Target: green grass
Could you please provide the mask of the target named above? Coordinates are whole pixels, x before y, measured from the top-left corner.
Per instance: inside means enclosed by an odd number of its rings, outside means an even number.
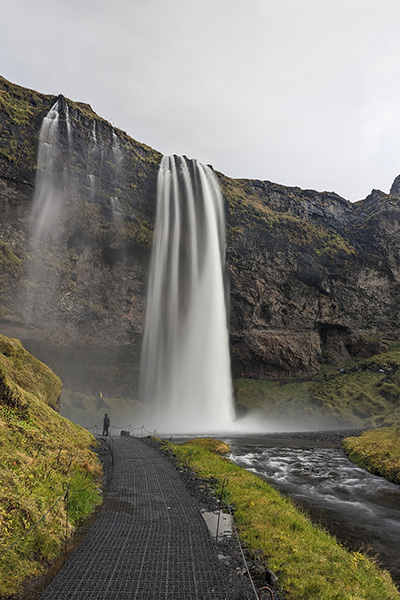
[[[237,405],[248,411],[257,410],[271,417],[301,417],[303,421],[310,419],[310,424],[319,422],[321,426],[332,427],[373,427],[400,423],[400,345],[397,341],[385,352],[344,365],[345,373],[341,375],[339,367],[322,366],[318,375],[308,381],[284,382],[257,380],[242,378],[234,381],[234,392]],[[391,369],[391,375],[387,381],[388,369]]]
[[[69,485],[71,489],[68,531],[69,538],[79,521],[90,514],[101,499],[99,491],[101,468],[92,446],[96,442],[88,432],[62,417],[54,410],[58,405],[62,382],[50,369],[26,352],[18,340],[8,339],[0,334],[0,552],[7,550],[0,557],[0,595],[4,597],[17,593],[28,579],[42,573],[63,548],[65,540],[66,522],[66,511],[63,496],[39,525],[27,533],[31,526],[38,522],[64,492],[64,486]],[[84,492],[73,492],[88,487]],[[27,536],[17,542],[26,532]],[[15,547],[8,549],[15,541]]]
[[[191,455],[191,464],[207,476],[222,479],[226,477],[230,480],[227,489],[229,502],[235,506],[234,516],[242,541],[266,560],[270,569],[279,573],[279,584],[288,599],[300,600],[400,600],[400,594],[387,572],[380,570],[374,562],[359,552],[350,552],[337,542],[335,538],[311,523],[307,516],[300,511],[290,499],[282,496],[268,484],[251,473],[238,467],[225,458],[216,454],[212,451],[215,444],[221,443],[210,440],[193,440],[182,445],[168,444],[178,459],[184,464]]]
[[[400,484],[400,425],[391,427],[372,430],[364,432],[360,437],[352,437],[344,439],[342,444],[345,451],[353,462],[375,474],[382,476],[395,483]]]

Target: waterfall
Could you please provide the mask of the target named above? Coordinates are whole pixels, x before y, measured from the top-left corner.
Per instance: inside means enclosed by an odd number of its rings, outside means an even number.
[[[29,247],[29,258],[26,269],[27,281],[23,302],[26,322],[32,324],[35,320],[48,322],[55,320],[56,309],[54,301],[54,291],[58,284],[59,276],[58,269],[54,266],[60,263],[59,255],[62,244],[62,218],[65,211],[65,188],[70,187],[68,162],[71,154],[72,133],[67,104],[60,96],[43,119],[39,137],[36,181],[31,213],[32,226]]]
[[[175,156],[162,158],[158,178],[156,222],[151,262],[141,363],[140,393],[143,400],[149,407],[148,417],[158,431],[173,433],[214,432],[229,429],[233,421],[232,394],[224,274],[225,252],[225,229],[223,201],[217,180],[210,168],[188,158]]]
[[[62,170],[60,173],[60,160],[62,151],[60,141],[60,123],[59,100],[57,100],[51,108],[47,115],[43,120],[40,132],[39,139],[36,182],[32,208],[32,217],[34,221],[33,238],[37,240],[43,236],[51,234],[54,225],[58,220],[62,206],[62,200],[60,186],[60,175],[62,177]]]

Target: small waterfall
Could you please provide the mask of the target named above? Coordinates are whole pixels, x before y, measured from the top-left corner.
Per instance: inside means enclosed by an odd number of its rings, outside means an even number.
[[[27,278],[24,300],[24,310],[26,321],[31,324],[36,320],[48,322],[55,319],[54,291],[58,283],[58,269],[54,266],[60,263],[59,254],[62,243],[61,219],[64,213],[65,189],[68,185],[69,173],[68,164],[72,139],[71,125],[68,115],[67,105],[63,99],[59,97],[43,120],[40,132],[39,139],[36,180],[31,215],[32,228],[26,274]]]
[[[101,148],[98,147],[98,143],[96,129],[96,124],[93,120],[92,128],[90,132],[87,166],[87,177],[89,190],[89,196],[91,201],[95,201],[96,191],[96,178],[93,172],[93,168],[99,158],[99,153],[101,161]]]
[[[121,222],[122,216],[122,209],[120,200],[121,192],[120,188],[124,185],[123,168],[124,155],[117,135],[113,129],[112,135],[111,156],[111,160],[113,167],[112,179],[113,189],[113,194],[110,198],[110,205],[114,222]]]
[[[43,120],[40,132],[39,141],[36,182],[32,208],[32,215],[34,222],[33,237],[39,240],[42,236],[51,234],[53,228],[59,217],[62,206],[62,196],[60,188],[60,181],[63,177],[63,168],[61,159],[62,151],[60,140],[60,115],[59,106],[60,100],[57,100],[51,108],[48,114]]]
[[[216,432],[228,429],[232,426],[233,412],[224,274],[225,250],[225,230],[223,201],[218,183],[211,169],[193,160],[175,156],[163,157],[158,175],[157,212],[150,272],[141,364],[141,397],[150,408],[148,418],[159,431],[171,433]]]
[[[69,115],[69,109],[68,104],[65,104],[65,118],[67,130],[68,142],[69,148],[71,151],[73,147],[72,128],[71,123]]]
[[[113,162],[115,170],[115,180],[117,183],[121,169],[123,158],[123,153],[117,135],[113,129],[112,136],[112,145],[111,150]]]

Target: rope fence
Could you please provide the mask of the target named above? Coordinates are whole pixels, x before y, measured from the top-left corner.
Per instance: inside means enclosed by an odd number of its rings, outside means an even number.
[[[120,435],[122,431],[128,431],[130,436],[132,434],[133,437],[144,437],[145,433],[153,437],[157,437],[157,430],[148,430],[143,424],[139,427],[133,427],[131,424],[123,426],[119,426],[111,425],[110,429],[111,433],[110,435],[113,435],[113,430],[120,433]],[[100,429],[103,429],[95,425],[87,427],[85,428],[92,433],[94,431],[96,436],[100,436]],[[140,432],[140,435],[135,436],[135,432]],[[101,433],[101,438],[103,435]]]

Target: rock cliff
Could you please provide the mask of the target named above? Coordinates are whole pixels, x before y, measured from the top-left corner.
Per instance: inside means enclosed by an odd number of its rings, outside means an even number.
[[[22,88],[0,78],[0,316],[0,332],[23,339],[25,346],[52,367],[69,387],[92,391],[102,389],[129,395],[137,382],[147,274],[154,222],[157,172],[161,154],[136,141],[95,114],[88,105]],[[367,356],[380,350],[385,340],[398,338],[400,298],[400,184],[396,177],[389,195],[374,189],[365,200],[352,204],[334,193],[288,187],[267,181],[233,180],[217,172],[226,203],[228,284],[230,292],[230,331],[233,374],[256,372],[260,377],[279,379],[307,378],[316,373],[323,362],[339,365],[350,357]],[[64,187],[65,206],[55,236],[58,242],[43,249],[40,269],[53,276],[35,292],[35,308],[28,307],[26,300],[35,285],[28,266],[32,258],[29,246],[39,133],[42,121],[57,98],[63,108],[61,119],[68,174]]]

